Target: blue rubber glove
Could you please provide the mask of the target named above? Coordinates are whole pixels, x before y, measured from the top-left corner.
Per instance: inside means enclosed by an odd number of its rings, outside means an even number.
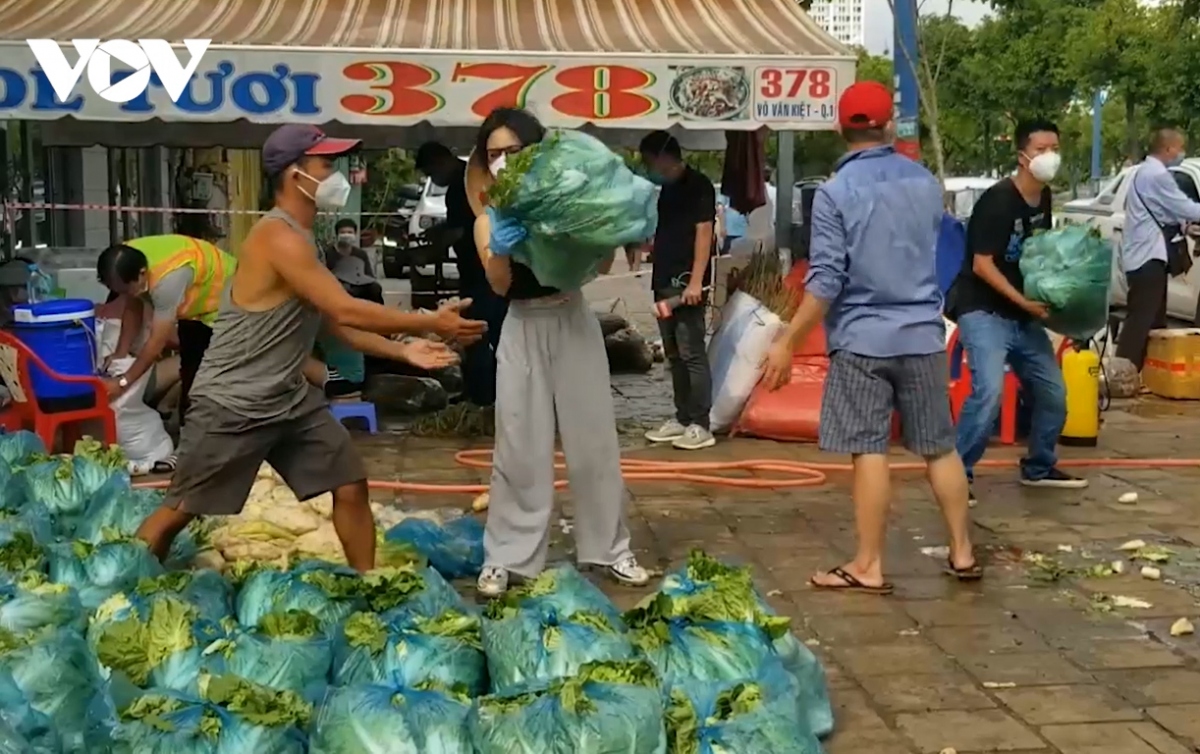
[[[514,247],[527,238],[528,232],[520,223],[513,219],[500,217],[494,209],[489,207],[487,211],[490,224],[490,233],[489,246],[492,253],[498,256],[506,256],[510,255]]]

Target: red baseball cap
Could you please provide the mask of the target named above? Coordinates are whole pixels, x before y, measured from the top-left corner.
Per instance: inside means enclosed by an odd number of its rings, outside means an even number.
[[[880,128],[893,119],[894,103],[892,92],[883,84],[873,81],[855,82],[841,94],[838,105],[838,115],[841,128],[852,130],[872,128]]]
[[[267,138],[262,149],[262,158],[265,171],[270,177],[276,175],[305,156],[341,156],[361,146],[361,140],[328,137],[318,126],[307,124],[288,124],[279,127]]]

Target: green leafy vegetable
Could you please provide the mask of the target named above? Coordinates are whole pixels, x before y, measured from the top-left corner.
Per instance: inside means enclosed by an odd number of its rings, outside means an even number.
[[[721,692],[716,699],[713,714],[702,721],[689,696],[679,689],[672,689],[665,714],[668,742],[668,751],[672,754],[699,754],[701,750],[701,728],[725,723],[739,716],[751,713],[760,708],[763,702],[763,691],[757,683],[739,683]]]
[[[119,445],[112,445],[106,446],[101,442],[89,436],[85,436],[74,445],[73,455],[90,461],[104,468],[114,471],[124,470],[127,466],[127,459],[123,450]]]
[[[377,614],[369,612],[356,612],[346,620],[342,629],[347,643],[352,647],[364,647],[374,654],[382,652],[386,647],[388,635],[387,628]]]
[[[208,701],[239,715],[252,724],[267,727],[293,726],[299,728],[306,727],[312,714],[312,706],[304,701],[299,695],[291,691],[273,689],[236,676],[229,675],[213,676],[203,675],[201,679],[201,695]]]
[[[486,191],[491,207],[504,208],[512,204],[522,180],[532,167],[538,155],[554,146],[560,138],[558,132],[553,132],[541,142],[526,147],[516,154],[507,156],[504,169],[500,171],[492,185]]]
[[[277,612],[269,614],[260,619],[257,630],[261,634],[272,638],[293,639],[307,639],[318,635],[322,632],[319,620],[313,614],[297,610],[289,610],[284,612]]]
[[[127,618],[113,622],[100,629],[95,647],[97,657],[104,666],[123,672],[138,686],[146,684],[151,672],[173,655],[196,646],[193,628],[197,615],[195,607],[171,596],[163,595],[152,601],[149,615],[143,618],[135,607]]]
[[[458,610],[448,610],[437,616],[429,618],[418,618],[416,629],[423,634],[456,639],[466,645],[482,651],[481,624],[478,618]]]
[[[377,612],[384,612],[401,605],[408,601],[410,597],[424,590],[426,581],[414,567],[395,567],[378,569],[367,574],[358,582],[357,593],[365,597],[370,609]]]
[[[0,571],[6,571],[17,573],[34,570],[41,567],[44,557],[44,549],[38,545],[30,533],[17,531],[13,533],[10,540],[6,543],[0,546]]]
[[[626,661],[598,661],[583,664],[574,677],[552,681],[545,689],[511,696],[491,695],[479,699],[480,708],[490,713],[503,715],[518,711],[528,706],[538,699],[548,695],[558,696],[563,707],[574,714],[585,714],[596,709],[595,703],[587,695],[587,683],[623,684],[657,689],[660,682],[652,666],[644,660]]]

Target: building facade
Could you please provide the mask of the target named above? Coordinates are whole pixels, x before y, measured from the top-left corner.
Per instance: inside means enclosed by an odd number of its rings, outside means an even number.
[[[863,15],[864,0],[813,0],[809,14],[818,24],[839,41],[849,46],[862,47],[866,45]]]

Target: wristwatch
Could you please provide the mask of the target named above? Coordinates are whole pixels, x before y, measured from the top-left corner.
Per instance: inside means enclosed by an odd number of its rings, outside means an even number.
[[[117,383],[120,388],[123,389],[127,388],[129,385],[129,379],[125,376],[123,376],[118,379]]]

